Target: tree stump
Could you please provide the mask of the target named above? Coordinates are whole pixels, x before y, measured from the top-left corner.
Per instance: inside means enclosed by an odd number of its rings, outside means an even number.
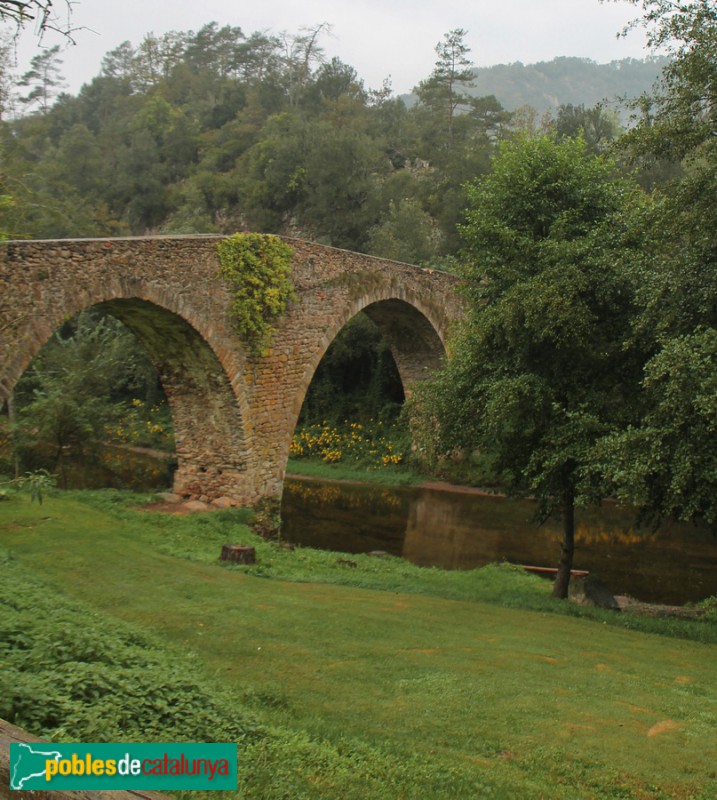
[[[221,560],[229,561],[242,564],[252,564],[256,563],[256,555],[254,547],[239,545],[225,545],[222,547]]]

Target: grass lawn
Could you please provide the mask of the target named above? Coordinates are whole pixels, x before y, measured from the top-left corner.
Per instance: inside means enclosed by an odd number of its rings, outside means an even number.
[[[418,568],[394,558],[351,557],[357,567],[339,563],[340,555],[298,549],[292,552],[253,538],[236,511],[178,517],[134,510],[120,492],[53,494],[41,507],[18,495],[0,505],[0,548],[10,554],[5,569],[29,570],[67,597],[159,637],[178,660],[196,652],[202,675],[267,728],[265,739],[247,745],[240,760],[241,797],[288,798],[566,798],[701,798],[717,798],[717,695],[714,690],[717,626],[714,622],[626,621],[608,613],[568,608],[549,597],[549,584],[512,569],[495,567],[460,573]],[[216,560],[223,542],[256,544],[259,563],[253,567],[227,567]]]
[[[429,476],[424,475],[404,465],[392,465],[388,467],[382,467],[361,465],[349,462],[327,463],[319,459],[295,458],[289,458],[286,470],[287,474],[301,475],[322,480],[343,480],[351,482],[372,483],[387,485],[416,485],[434,479]]]

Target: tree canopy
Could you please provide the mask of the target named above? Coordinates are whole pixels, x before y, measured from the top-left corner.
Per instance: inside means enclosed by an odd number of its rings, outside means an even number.
[[[471,301],[468,320],[453,345],[453,356],[437,379],[418,390],[413,402],[414,434],[430,460],[458,449],[481,451],[507,491],[536,496],[538,521],[558,512],[564,521],[563,553],[555,589],[556,596],[566,596],[573,554],[575,504],[599,500],[601,489],[592,469],[596,441],[627,422],[639,379],[639,366],[624,346],[629,336],[635,289],[624,266],[636,244],[630,225],[631,208],[638,204],[637,189],[619,176],[615,163],[590,153],[583,139],[557,141],[553,136],[534,136],[501,143],[490,174],[468,186],[470,206],[464,227],[467,293]]]
[[[680,166],[673,179],[655,190],[655,204],[643,221],[648,246],[639,266],[641,312],[635,320],[635,335],[648,343],[653,357],[646,363],[643,390],[645,412],[642,421],[611,439],[605,454],[605,470],[614,482],[614,492],[639,504],[645,514],[658,518],[670,516],[717,526],[717,474],[714,463],[714,377],[717,366],[717,234],[717,211],[714,201],[717,191],[717,4],[711,1],[634,0],[644,13],[634,24],[645,24],[651,46],[667,49],[673,56],[651,94],[640,99],[636,124],[623,140],[625,151],[637,159],[650,160],[670,159]]]

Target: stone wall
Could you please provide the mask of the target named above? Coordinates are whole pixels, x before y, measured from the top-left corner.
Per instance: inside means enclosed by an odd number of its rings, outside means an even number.
[[[189,236],[88,240],[0,242],[0,402],[8,396],[21,373],[62,322],[85,308],[100,304],[128,325],[146,346],[156,366],[173,410],[179,467],[175,476],[175,491],[186,496],[212,499],[226,495],[245,503],[280,496],[289,444],[306,391],[323,354],[346,323],[362,309],[376,322],[391,347],[406,390],[440,363],[451,326],[462,314],[456,279],[451,275],[297,240],[286,240],[294,249],[292,272],[297,296],[277,324],[268,354],[254,358],[237,338],[232,324],[229,293],[218,275],[217,236]]]

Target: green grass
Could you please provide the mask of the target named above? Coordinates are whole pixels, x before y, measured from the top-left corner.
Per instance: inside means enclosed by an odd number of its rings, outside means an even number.
[[[392,465],[384,467],[367,466],[344,462],[328,463],[317,459],[297,458],[290,458],[287,467],[287,474],[299,475],[326,480],[341,480],[353,482],[372,483],[386,485],[414,485],[433,479],[425,475],[413,470],[407,465]]]
[[[108,636],[116,637],[117,625],[125,625],[163,646],[178,670],[188,658],[200,686],[217,687],[239,719],[249,720],[257,733],[240,744],[241,798],[537,798],[575,800],[579,798],[714,798],[717,794],[714,691],[715,623],[628,619],[602,612],[574,609],[549,597],[549,584],[505,566],[459,573],[419,568],[398,560],[352,556],[356,568],[339,563],[339,554],[298,549],[292,552],[251,537],[240,511],[173,517],[133,510],[138,498],[115,491],[53,495],[41,507],[20,496],[0,504],[0,546],[12,556],[2,569],[33,576],[71,606],[78,603],[106,621]],[[253,543],[259,559],[255,567],[226,567],[216,560],[222,543]],[[621,626],[649,626],[655,633]]]

